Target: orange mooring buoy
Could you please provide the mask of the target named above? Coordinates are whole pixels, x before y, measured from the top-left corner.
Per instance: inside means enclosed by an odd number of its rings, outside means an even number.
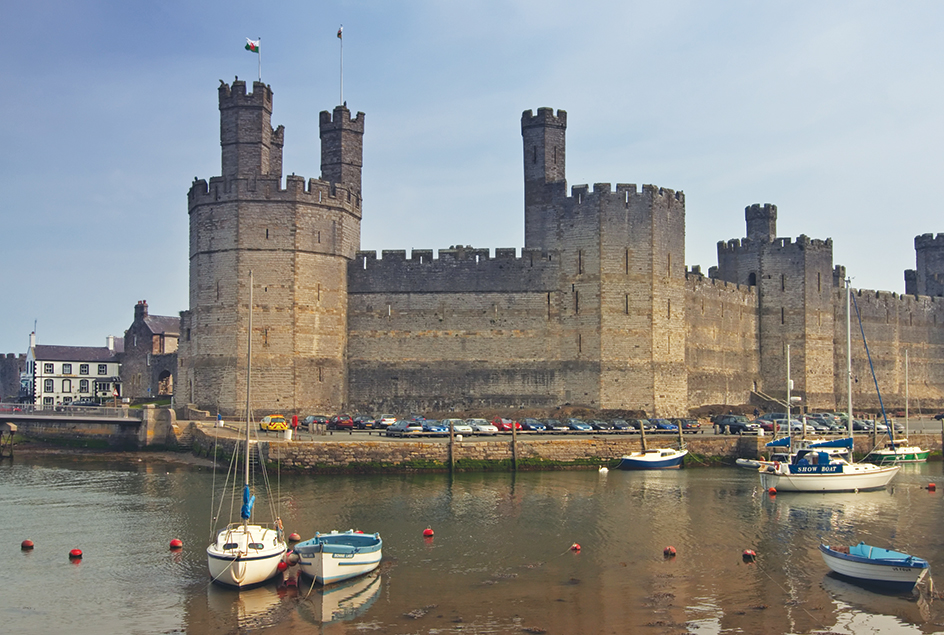
[[[581,546],[577,543],[576,542],[571,545],[570,550],[575,552],[579,552],[581,550]]]
[[[28,539],[22,541],[21,545],[21,549],[24,550],[30,550],[34,548],[34,544],[32,540]]]
[[[434,531],[429,527],[427,527],[423,532],[423,536],[428,538],[429,537],[433,537],[434,535]]]
[[[756,561],[756,551],[749,549],[743,551],[742,558],[745,563],[750,563]]]
[[[84,556],[81,550],[76,548],[77,549],[72,549],[69,553],[69,558],[75,560],[80,559]]]
[[[936,491],[936,484],[934,483],[929,483],[927,487],[928,491]]]
[[[768,490],[768,494],[771,496],[776,496],[777,492],[775,488],[774,487],[770,487]]]
[[[175,538],[170,541],[170,545],[169,546],[171,550],[175,550],[182,549],[183,545],[182,540],[178,539]]]
[[[292,532],[288,537],[289,541],[293,542],[297,542],[301,541],[301,537],[298,533]]]
[[[676,556],[676,549],[672,546],[668,546],[663,549],[663,554],[665,558],[672,558]]]

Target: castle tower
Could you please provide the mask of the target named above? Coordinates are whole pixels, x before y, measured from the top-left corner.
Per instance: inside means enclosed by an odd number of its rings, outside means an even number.
[[[322,147],[322,157],[321,162],[322,180],[333,183],[343,183],[352,191],[356,192],[360,195],[361,187],[364,123],[363,113],[359,113],[355,119],[351,119],[347,104],[335,107],[333,115],[323,111],[320,116],[320,135]]]
[[[914,241],[916,256],[916,269],[905,271],[906,289],[906,295],[916,295],[939,296],[944,295],[944,234],[925,234],[915,237]]]
[[[747,238],[752,241],[763,242],[771,242],[776,239],[776,231],[777,209],[776,205],[766,204],[762,205],[755,204],[745,208],[745,216],[747,228]]]
[[[555,200],[566,197],[565,154],[565,140],[567,112],[558,109],[556,117],[551,108],[540,108],[535,116],[531,110],[524,111],[521,120],[524,160],[525,216],[525,249],[546,249],[554,231],[552,206]]]
[[[282,179],[283,128],[271,129],[272,90],[258,81],[248,95],[243,81],[219,87],[221,126],[222,176],[193,181],[188,197],[190,221],[190,309],[182,313],[177,394],[180,401],[231,417],[244,415],[248,323],[252,310],[252,406],[257,414],[335,412],[342,410],[346,392],[347,302],[347,264],[359,247],[361,211],[360,172],[364,113],[351,120],[346,108],[335,109],[335,119],[325,112],[319,116],[341,132],[323,135],[329,148],[322,155],[326,179],[305,179],[294,174]],[[250,308],[249,271],[253,273],[252,304]]]

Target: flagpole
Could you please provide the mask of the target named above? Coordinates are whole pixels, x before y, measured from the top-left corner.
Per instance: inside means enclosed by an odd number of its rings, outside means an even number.
[[[258,39],[259,43],[258,58],[258,72],[259,80],[260,84],[262,82],[261,75],[261,35]]]
[[[340,47],[340,98],[339,105],[344,105],[343,96],[343,24],[339,27],[338,35]]]

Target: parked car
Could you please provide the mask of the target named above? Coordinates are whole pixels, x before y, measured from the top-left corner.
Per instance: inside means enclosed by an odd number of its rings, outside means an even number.
[[[326,428],[329,422],[329,417],[325,415],[309,415],[302,420],[300,424],[300,429],[311,431],[316,429],[316,427],[320,425]]]
[[[444,419],[440,423],[446,427],[447,431],[451,429],[454,434],[473,434],[473,430],[472,426],[462,419]]]
[[[260,422],[260,429],[264,431],[283,431],[288,429],[287,421],[284,415],[278,414],[270,415],[264,416]]]
[[[73,406],[92,407],[97,407],[102,406],[98,400],[91,398],[81,398],[73,401],[69,404]]]
[[[466,421],[472,428],[475,433],[495,435],[498,431],[497,427],[491,424],[486,419],[477,419],[473,418]]]
[[[350,415],[344,414],[334,416],[330,419],[328,427],[330,429],[339,429],[353,430],[355,426],[353,419]]]
[[[401,437],[413,434],[418,434],[423,432],[422,424],[418,422],[409,420],[400,420],[386,428],[385,434],[386,436],[395,437]]]
[[[758,421],[750,421],[745,415],[724,415],[717,420],[718,425],[722,426],[723,431],[725,428],[729,434],[746,434],[757,433],[761,425]],[[760,417],[759,420],[764,421]]]
[[[627,422],[630,427],[630,431],[638,433],[645,430],[647,432],[655,430],[655,426],[647,419],[628,419]]]
[[[495,426],[499,432],[512,431],[512,426],[514,426],[516,430],[521,430],[522,428],[521,424],[511,419],[497,417],[491,421],[491,424]]]
[[[696,419],[682,418],[671,418],[670,422],[680,426],[683,432],[689,434],[695,434],[701,431],[701,425]]]
[[[354,426],[358,429],[373,429],[375,426],[375,419],[366,415],[357,415],[353,417]]]
[[[436,420],[425,419],[421,424],[422,431],[434,436],[444,436],[448,435],[448,428]]]
[[[380,414],[375,420],[375,427],[379,429],[385,429],[397,421],[397,419],[394,415],[390,414]]]
[[[570,418],[565,421],[565,423],[570,431],[587,432],[592,430],[591,426],[585,422],[579,419],[575,418]]]
[[[569,430],[568,426],[562,422],[556,419],[548,419],[543,423],[545,423],[546,431],[553,432],[565,432]]]
[[[594,419],[588,422],[592,429],[598,431],[610,431],[614,430],[613,425],[607,421]]]
[[[655,427],[654,433],[677,433],[679,429],[677,425],[673,424],[669,420],[661,418],[653,418],[649,420]]]
[[[522,420],[521,425],[524,430],[534,431],[536,432],[545,431],[546,427],[544,423],[532,418],[526,418]]]
[[[626,420],[617,418],[612,420],[611,424],[614,430],[622,432],[629,432],[635,429]]]
[[[933,417],[934,419],[939,421],[944,420],[944,412],[938,414]]]

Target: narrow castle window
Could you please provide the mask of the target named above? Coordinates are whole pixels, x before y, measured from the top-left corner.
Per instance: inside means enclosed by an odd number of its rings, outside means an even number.
[[[781,323],[782,325],[785,324],[785,310],[782,306],[781,311]]]
[[[554,147],[553,154],[553,161],[554,165],[557,165],[557,159],[558,161],[557,152],[557,147]]]
[[[667,275],[671,276],[672,262],[672,258],[671,253],[669,253],[667,259]]]
[[[579,333],[577,337],[578,353],[582,353],[582,335],[580,334]]]
[[[624,297],[624,312],[627,316],[629,313],[629,294],[625,294]]]
[[[317,231],[317,243],[320,244],[321,242],[321,230]]]
[[[819,271],[817,274],[817,292],[821,292],[822,291],[821,286],[821,274]]]
[[[268,327],[265,327],[263,334],[263,346],[268,346],[268,331],[269,331]]]
[[[667,300],[667,319],[671,319],[671,300]]]
[[[785,274],[781,274],[781,290],[784,291],[785,291]]]
[[[582,251],[583,250],[578,250],[578,274],[582,274],[583,272]]]
[[[575,291],[574,294],[574,299],[575,315],[580,313],[579,312],[579,291]]]
[[[756,278],[756,273],[752,272],[751,272],[748,277],[748,285],[752,286],[756,286],[757,283]]]
[[[318,379],[319,383],[324,381],[324,376],[323,367],[319,366],[318,369]]]
[[[547,292],[547,318],[550,319],[551,315],[551,294]]]
[[[535,145],[533,148],[533,154],[532,161],[535,165],[537,162],[537,148]]]
[[[625,258],[624,267],[624,271],[627,275],[629,272],[629,248],[626,248],[625,251],[624,260]]]
[[[266,239],[269,239],[269,229],[267,228],[266,227],[265,234]]]
[[[317,285],[316,298],[319,303],[320,303],[321,299],[321,285],[319,282]]]

